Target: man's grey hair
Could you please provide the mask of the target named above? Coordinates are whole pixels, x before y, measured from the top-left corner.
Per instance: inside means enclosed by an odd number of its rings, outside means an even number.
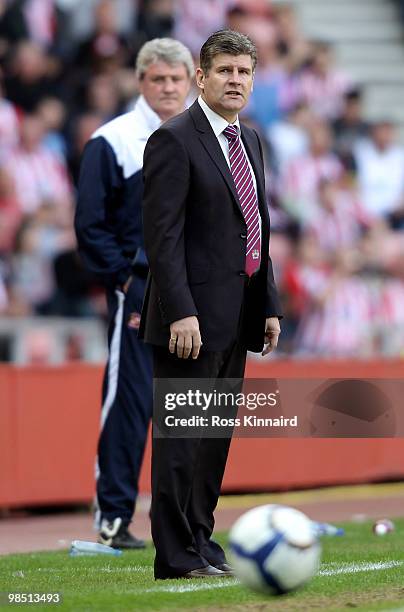
[[[220,54],[227,54],[236,56],[241,55],[250,55],[254,72],[257,62],[257,50],[254,43],[247,35],[228,29],[224,29],[214,33],[209,37],[201,48],[200,57],[200,67],[206,75],[212,66],[212,62],[214,57]]]
[[[178,41],[170,38],[156,38],[143,45],[138,54],[136,62],[136,74],[139,79],[142,79],[149,66],[159,61],[162,61],[170,65],[183,63],[190,78],[194,77],[195,68],[191,53],[188,48]]]

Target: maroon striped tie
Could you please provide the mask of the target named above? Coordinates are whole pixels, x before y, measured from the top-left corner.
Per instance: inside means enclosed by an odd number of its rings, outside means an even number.
[[[249,277],[260,267],[261,253],[261,241],[260,222],[257,196],[254,187],[253,179],[246,155],[242,147],[237,127],[233,125],[229,125],[222,131],[228,140],[229,146],[230,167],[244,217],[247,227],[246,259],[245,271]]]

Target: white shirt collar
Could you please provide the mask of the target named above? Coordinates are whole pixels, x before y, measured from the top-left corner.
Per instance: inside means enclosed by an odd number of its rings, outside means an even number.
[[[198,102],[206,116],[214,132],[217,138],[229,124],[229,122],[221,116],[211,109],[201,96],[198,97]],[[238,115],[233,125],[237,126],[239,132],[240,134],[240,125]]]
[[[149,105],[143,95],[140,95],[137,100],[135,104],[135,108],[142,116],[144,120],[146,129],[145,131],[148,135],[147,137],[153,132],[159,128],[162,123],[162,120],[159,116]]]

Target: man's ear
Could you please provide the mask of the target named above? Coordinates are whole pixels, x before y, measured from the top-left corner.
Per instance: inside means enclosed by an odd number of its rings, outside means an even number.
[[[201,68],[198,67],[196,70],[196,82],[199,89],[204,90],[204,83],[205,77],[204,73]]]

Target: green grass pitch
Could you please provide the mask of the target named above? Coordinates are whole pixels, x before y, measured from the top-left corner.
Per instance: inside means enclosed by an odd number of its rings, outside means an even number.
[[[153,550],[150,544],[146,551],[125,553],[119,558],[101,556],[71,558],[66,551],[15,555],[0,557],[0,592],[61,592],[63,599],[62,605],[25,604],[24,609],[47,610],[128,612],[146,610],[173,610],[178,609],[235,611],[290,610],[324,610],[328,612],[353,608],[357,610],[404,610],[404,519],[395,521],[396,531],[380,538],[372,534],[371,523],[345,523],[346,535],[340,538],[324,537],[321,571],[305,588],[285,596],[268,598],[255,594],[241,586],[235,579],[185,580],[154,581],[152,571]],[[4,611],[23,606],[4,604],[0,606]],[[219,534],[216,538],[226,546],[226,534]]]

